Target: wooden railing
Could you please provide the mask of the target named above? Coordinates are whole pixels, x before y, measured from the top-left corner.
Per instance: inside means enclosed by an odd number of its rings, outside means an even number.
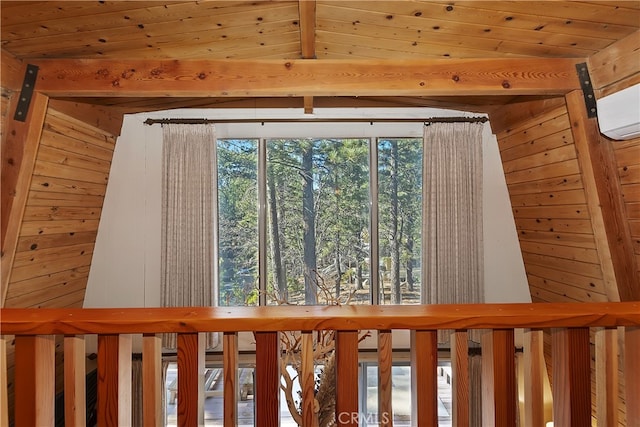
[[[237,418],[238,331],[254,332],[256,357],[254,406],[257,426],[279,426],[280,348],[279,331],[302,331],[301,377],[303,422],[304,427],[316,425],[313,400],[313,330],[336,330],[336,418],[339,425],[358,426],[358,331],[378,332],[379,411],[391,411],[392,330],[411,330],[412,398],[413,424],[420,426],[437,426],[437,330],[452,330],[453,416],[455,426],[469,426],[469,388],[467,334],[470,329],[487,329],[483,342],[483,425],[516,426],[517,412],[514,329],[524,328],[525,408],[522,425],[532,426],[545,425],[542,416],[542,330],[550,330],[552,339],[554,417],[555,427],[591,425],[591,341],[595,342],[597,393],[596,415],[604,425],[614,425],[618,411],[618,327],[623,327],[624,339],[627,414],[627,426],[639,426],[640,415],[640,302],[619,303],[437,305],[419,306],[295,306],[212,308],[52,309],[4,309],[1,314],[2,362],[7,338],[15,337],[15,426],[51,426],[54,419],[55,369],[55,335],[64,337],[65,426],[84,425],[85,334],[97,334],[98,393],[97,414],[101,426],[129,425],[131,417],[131,334],[143,334],[143,414],[145,426],[162,425],[162,386],[160,333],[177,332],[178,398],[178,426],[196,426],[202,423],[202,379],[204,354],[200,332],[223,332],[224,426],[235,426]],[[7,423],[6,388],[4,383],[0,411],[4,414],[2,424]],[[379,413],[380,425],[392,425],[392,416]]]

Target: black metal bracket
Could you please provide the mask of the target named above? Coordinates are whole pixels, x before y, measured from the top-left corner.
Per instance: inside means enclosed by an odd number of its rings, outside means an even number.
[[[589,74],[587,64],[585,63],[579,63],[575,65],[578,75],[585,102],[588,117],[593,118],[597,117],[597,107],[595,94],[594,94],[592,82]]]
[[[14,116],[14,120],[25,122],[33,94],[36,82],[39,67],[31,64],[27,64],[25,75],[19,98]]]

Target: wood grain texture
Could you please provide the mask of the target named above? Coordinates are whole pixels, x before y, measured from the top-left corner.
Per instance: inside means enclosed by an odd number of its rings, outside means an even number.
[[[237,425],[238,413],[237,405],[239,389],[238,372],[238,337],[237,333],[231,332],[226,332],[223,337],[223,367],[224,381],[223,379],[224,395],[223,403],[224,423],[224,427],[234,427]]]
[[[7,127],[7,139],[3,141],[2,154],[2,167],[1,171],[2,179],[1,203],[0,210],[2,214],[1,228],[2,256],[1,260],[2,266],[0,276],[0,306],[3,306],[11,274],[13,259],[28,195],[32,175],[49,98],[37,92],[34,96],[25,122],[10,120]]]
[[[302,60],[164,61],[68,60],[39,60],[38,86],[41,91],[55,97],[72,96],[134,96],[161,97],[184,96],[220,96],[224,97],[243,96],[388,96],[411,95],[416,96],[437,95],[493,95],[564,94],[579,87],[577,76],[574,69],[575,59],[558,59],[428,60],[365,60],[345,62],[332,60]]]
[[[632,403],[635,402],[640,402],[640,358],[637,357],[640,352],[640,327],[629,327],[625,329],[625,350],[624,364],[625,399],[628,404],[626,406],[626,418],[629,427],[640,427],[640,405]]]
[[[9,415],[8,394],[7,385],[8,387],[7,372],[7,337],[0,335],[0,427],[9,427]]]
[[[412,379],[411,383],[412,391],[411,397],[412,401],[412,419],[417,425],[436,426],[438,422],[437,369],[438,360],[437,345],[437,332],[434,330],[411,330],[411,371]]]
[[[358,426],[360,420],[359,416],[358,367],[359,363],[358,356],[358,331],[338,331],[336,334],[335,367],[336,375],[336,404],[335,408],[337,425],[341,427],[346,426]]]
[[[114,334],[104,335],[98,336],[97,389],[97,415],[99,427],[108,427],[118,425],[119,419],[119,410],[118,406],[119,402],[119,353],[118,346],[119,336]]]
[[[566,95],[567,106],[582,172],[590,215],[593,225],[594,235],[603,272],[607,294],[612,301],[620,300],[625,301],[640,299],[640,277],[633,253],[633,244],[624,206],[624,202],[611,144],[600,135],[596,121],[587,118],[585,105],[581,90]]]
[[[87,404],[86,399],[86,350],[84,337],[78,336],[64,336],[64,402],[65,426],[74,427],[80,427],[85,425],[86,421],[86,408]]]
[[[392,331],[388,330],[380,330],[378,334],[378,418],[380,421],[380,425],[385,427],[392,426],[393,421],[392,392],[393,383],[392,382],[392,367],[393,363],[392,352],[393,348],[392,343]]]
[[[204,424],[204,392],[203,388],[204,372],[204,340],[201,340],[198,333],[180,333],[177,337],[177,358],[178,380],[178,392],[177,425],[184,427]]]
[[[553,363],[552,380],[553,404],[554,423],[558,425],[577,426],[591,425],[591,394],[583,391],[591,389],[590,364],[589,332],[587,328],[552,329],[552,359]]]
[[[493,331],[492,347],[493,359],[493,374],[494,378],[493,387],[494,398],[495,400],[494,425],[498,427],[502,426],[506,427],[511,426],[515,427],[516,423],[516,398],[517,394],[516,389],[515,361],[514,330],[499,329]]]
[[[302,404],[301,402],[302,425],[313,427],[318,427],[318,408],[315,396],[315,380],[314,337],[312,332],[303,331],[301,336],[302,344],[302,352],[300,362],[300,383]]]
[[[15,425],[54,426],[55,420],[55,336],[28,336],[26,337],[16,337],[15,350],[16,354],[15,369],[15,378],[21,379],[16,383],[15,392]]]
[[[314,306],[212,307],[87,309],[4,309],[0,321],[1,333],[10,335],[110,333],[151,333],[208,331],[229,332],[251,331],[268,332],[296,329],[301,330],[436,329],[502,328],[587,327],[640,326],[640,302],[604,302],[579,304],[563,303],[533,304],[529,303],[495,304],[485,304],[381,306]]]
[[[266,425],[271,426],[275,426],[279,425],[280,410],[280,366],[279,362],[280,352],[280,344],[278,332],[258,332],[255,334],[256,348],[255,387],[254,409],[256,418]]]
[[[619,355],[618,346],[618,333],[617,329],[609,328],[598,328],[595,332],[595,361],[596,409],[596,413],[598,421],[598,425],[605,427],[618,425],[619,407],[618,403],[619,383],[619,378],[618,359]]]
[[[142,382],[143,391],[143,400],[142,404],[143,418],[144,425],[150,427],[158,427],[162,426],[164,422],[163,418],[162,393],[163,389],[162,360],[162,338],[160,334],[145,334],[143,337]]]
[[[589,72],[595,89],[601,90],[633,75],[640,73],[640,64],[637,57],[638,50],[640,50],[640,29],[626,37],[619,40],[608,47],[589,57],[588,62]],[[618,91],[625,87],[618,87]]]
[[[524,367],[524,425],[529,426],[541,426],[545,424],[544,413],[544,377],[546,373],[544,362],[543,337],[543,331],[527,329],[524,333],[523,357]]]
[[[470,426],[470,380],[469,367],[468,344],[468,333],[465,331],[455,331],[451,336],[450,342],[451,344],[452,390],[452,409],[453,407],[452,420],[454,426],[461,427],[466,427]]]

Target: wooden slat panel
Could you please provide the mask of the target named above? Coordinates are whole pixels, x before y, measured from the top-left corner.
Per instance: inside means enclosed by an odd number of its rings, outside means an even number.
[[[457,427],[468,427],[470,424],[470,391],[469,370],[468,347],[468,333],[465,331],[456,331],[451,336],[451,356],[452,378],[452,423]]]
[[[99,220],[83,219],[78,220],[41,221],[23,222],[21,229],[21,236],[58,234],[68,232],[80,232],[97,230],[99,224]]]
[[[527,277],[529,284],[531,295],[542,298],[547,302],[606,302],[608,299],[604,292],[596,292],[592,290],[570,285],[546,278],[528,274]]]
[[[336,380],[336,420],[338,426],[358,426],[359,421],[358,400],[358,371],[358,331],[338,331],[336,334],[336,354],[335,358]]]
[[[34,175],[31,184],[31,190],[38,191],[60,193],[67,193],[85,195],[89,195],[104,196],[106,191],[106,185],[103,183],[95,183],[77,180],[75,179],[68,179],[53,177],[47,177],[38,175]]]
[[[429,330],[411,330],[411,371],[412,379],[411,383],[412,391],[412,419],[417,425],[424,426],[436,426],[438,421],[437,388],[437,365],[438,361],[437,346],[437,332]]]
[[[553,216],[554,218],[563,219],[588,219],[589,217],[588,210],[586,204],[581,204],[579,205],[540,206],[518,207],[514,206],[513,209],[514,217],[519,218],[537,218]]]
[[[198,333],[182,333],[177,336],[178,392],[177,424],[182,427],[200,425],[204,424],[204,415],[203,411],[204,395],[203,384],[204,376],[204,340],[201,340]]]
[[[46,336],[21,336],[15,338],[15,349],[16,353],[15,366],[15,378],[21,379],[15,383],[15,424],[29,426],[55,426],[55,336],[48,335]]]
[[[544,415],[544,383],[543,379],[546,374],[544,363],[543,338],[543,331],[526,329],[524,335],[524,426],[543,426],[545,422]]]
[[[118,425],[119,419],[119,369],[119,365],[118,335],[98,335],[98,342],[97,383],[97,418],[99,427],[109,427]]]
[[[602,280],[588,277],[577,274],[559,270],[546,266],[531,264],[527,264],[525,267],[528,273],[556,281],[562,283],[578,287],[584,289],[605,294],[605,288]]]
[[[483,418],[484,422],[497,427],[516,427],[516,385],[515,350],[513,330],[509,329],[497,329],[484,335],[482,343],[483,365],[483,379],[488,379],[487,389],[483,384]],[[488,397],[488,401],[485,406],[484,397]],[[488,360],[484,360],[486,356]]]
[[[83,244],[54,248],[40,249],[24,252],[18,252],[15,257],[14,262],[14,267],[33,266],[39,263],[50,262],[57,259],[73,257],[84,255],[86,253],[92,253],[93,251],[94,245],[90,243],[85,243]]]
[[[546,193],[532,194],[513,195],[510,197],[513,208],[523,206],[527,207],[542,206],[568,205],[583,204],[586,202],[585,193],[581,188],[576,190],[558,191]]]
[[[7,375],[7,339],[4,335],[0,335],[0,427],[9,427],[9,416],[8,393],[7,384],[8,386]]]
[[[505,173],[508,174],[514,172],[529,169],[533,163],[538,166],[552,164],[576,158],[576,152],[573,144],[571,144],[537,153],[532,153],[524,157],[505,162],[503,162],[503,168]]]
[[[637,59],[637,52],[640,47],[640,34],[637,29],[635,32],[588,58],[589,70],[595,88],[600,89],[604,88],[640,71]]]
[[[280,366],[279,362],[280,346],[279,338],[277,332],[259,332],[255,333],[256,345],[255,392],[255,417],[267,425],[279,426],[280,408],[279,402],[280,390]]]
[[[565,162],[556,163],[549,165],[539,166],[532,165],[530,169],[521,171],[513,172],[505,176],[508,185],[544,179],[556,177],[563,177],[568,175],[572,175],[580,173],[579,165],[575,159],[564,161]]]
[[[640,327],[627,327],[625,330],[624,369],[625,399],[628,404],[626,406],[626,415],[629,426],[635,427],[639,424],[632,424],[640,420],[640,406],[632,402],[640,402],[640,358],[637,357],[640,352]]]
[[[596,251],[592,249],[570,247],[552,244],[548,244],[525,241],[521,241],[520,244],[522,252],[533,254],[552,256],[556,258],[571,260],[579,260],[588,263],[594,264],[599,262]]]
[[[585,426],[591,425],[591,394],[583,392],[591,389],[590,365],[589,328],[573,328],[571,329],[552,329],[552,353],[553,367],[552,378],[553,404],[554,422],[558,425]]]
[[[86,357],[84,336],[64,336],[64,402],[65,426],[72,427],[76,426],[80,427],[86,425],[86,366],[85,357]]]
[[[518,230],[518,233],[521,240],[550,244],[556,244],[565,246],[591,249],[595,249],[595,243],[592,235],[569,233],[548,232],[538,231]]]
[[[619,387],[618,376],[618,335],[616,329],[608,328],[599,328],[595,333],[595,365],[596,374],[595,378],[596,388],[596,414],[598,421],[598,426],[607,427],[611,427],[618,426],[618,417],[619,413],[618,402]]]
[[[533,155],[534,154],[543,153],[549,150],[556,149],[560,147],[569,145],[573,143],[573,139],[569,128],[568,127],[555,133],[532,139],[530,135],[520,135],[516,140],[515,136],[511,143],[514,144],[518,141],[522,141],[519,145],[514,145],[507,149],[503,149],[499,154],[503,162],[507,162]],[[564,124],[564,120],[561,122]]]
[[[87,266],[91,264],[92,253],[79,256],[57,260],[55,260],[49,263],[44,263],[36,267],[34,266],[29,266],[17,268],[12,272],[12,281],[19,281],[41,276],[73,269],[77,267]]]
[[[318,415],[316,411],[315,390],[315,374],[313,332],[304,331],[301,336],[302,344],[302,352],[300,362],[300,379],[301,393],[302,425],[313,427],[318,427]]]
[[[526,194],[547,193],[560,191],[582,189],[583,187],[582,180],[579,174],[571,175],[546,179],[542,179],[530,182],[525,182],[517,184],[513,184],[509,185],[509,194],[512,195]]]
[[[84,195],[67,193],[39,191],[32,191],[29,193],[28,206],[57,206],[96,207],[102,207],[104,198],[103,196]]]
[[[224,397],[223,401],[224,423],[224,427],[236,427],[238,418],[237,399],[239,386],[238,381],[238,336],[236,332],[226,332],[223,338],[223,347]]]
[[[132,423],[132,334],[122,334],[118,336],[118,424],[124,426]]]
[[[164,424],[163,415],[162,396],[164,388],[162,380],[162,339],[160,334],[145,334],[143,337],[143,358],[142,362],[143,388],[143,420],[144,426],[151,427],[159,427]]]
[[[536,147],[531,147],[531,142],[552,136],[556,136],[560,139],[564,131],[570,128],[565,108],[555,108],[555,109],[539,114],[532,120],[524,123],[514,129],[509,129],[498,136],[498,144],[501,152],[506,151],[520,147],[521,153],[520,157],[527,155],[538,152]]]
[[[108,148],[94,144],[92,142],[80,140],[76,138],[69,137],[62,133],[62,130],[55,132],[51,130],[51,126],[47,126],[43,132],[42,137],[41,144],[50,147],[64,150],[72,153],[105,161],[111,161],[113,154],[113,146]]]
[[[549,256],[529,253],[523,251],[523,259],[527,265],[532,264],[544,266],[563,271],[577,274],[598,279],[602,279],[602,273],[600,264],[594,263],[588,263]]]
[[[392,331],[388,330],[379,330],[378,335],[378,420],[380,420],[380,426],[391,427],[393,422],[392,393],[392,367],[393,363],[392,352]]]

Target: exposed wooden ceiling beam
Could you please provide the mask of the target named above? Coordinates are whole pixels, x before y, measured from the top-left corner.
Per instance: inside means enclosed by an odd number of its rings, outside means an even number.
[[[40,67],[36,89],[54,97],[88,96],[99,97],[238,97],[370,96],[534,95],[549,94],[565,94],[580,87],[574,65],[580,60],[563,58],[519,58],[515,59],[431,59],[409,60],[200,60],[101,60],[51,59],[31,61]]]
[[[303,59],[311,59],[316,58],[315,30],[316,26],[316,0],[299,0],[300,29],[301,51],[301,55]],[[309,114],[313,113],[313,96],[306,96],[303,98],[304,108],[304,113]]]

